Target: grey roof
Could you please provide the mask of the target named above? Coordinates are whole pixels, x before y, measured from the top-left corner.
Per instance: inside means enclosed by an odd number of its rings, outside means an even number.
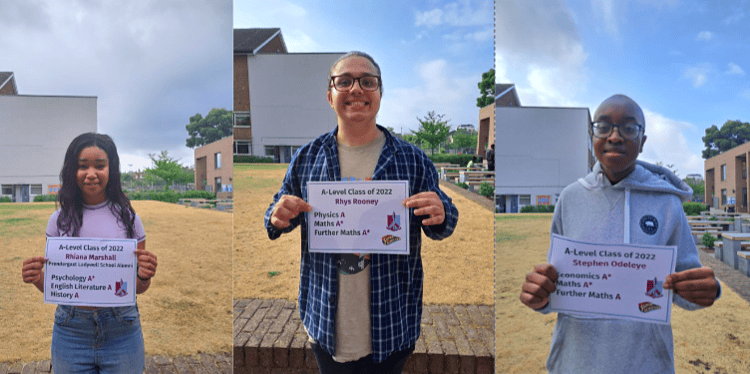
[[[253,53],[256,49],[264,44],[276,34],[280,31],[280,28],[251,28],[249,29],[234,29],[234,53]]]
[[[513,84],[496,84],[495,87],[495,94],[497,95],[505,91],[509,88],[515,85]]]

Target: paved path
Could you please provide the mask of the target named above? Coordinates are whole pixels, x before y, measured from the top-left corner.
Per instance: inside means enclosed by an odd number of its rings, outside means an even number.
[[[455,185],[454,183],[441,180],[440,183],[440,187],[449,189],[454,192],[478,204],[489,211],[494,213],[494,204],[493,200],[485,197],[477,193],[471,192]]]
[[[700,260],[703,265],[712,268],[716,277],[727,285],[742,298],[750,303],[750,278],[720,260],[715,258],[712,251],[706,251],[699,249]]]
[[[214,354],[200,354],[196,356],[168,357],[160,356],[146,356],[146,369],[144,373],[151,374],[232,374],[232,358],[229,352]],[[47,374],[51,373],[51,365],[49,360],[44,361],[34,362],[24,364],[20,363],[11,364],[7,363],[0,363],[0,374]]]

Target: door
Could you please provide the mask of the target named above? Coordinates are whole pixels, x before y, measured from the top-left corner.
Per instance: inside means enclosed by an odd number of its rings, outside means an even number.
[[[519,195],[510,195],[511,203],[511,205],[509,213],[518,213],[519,197]]]

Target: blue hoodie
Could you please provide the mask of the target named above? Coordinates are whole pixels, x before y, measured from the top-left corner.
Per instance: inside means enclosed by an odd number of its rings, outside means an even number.
[[[565,188],[562,192],[554,211],[551,232],[573,239],[595,243],[621,243],[678,246],[676,272],[701,267],[693,237],[681,204],[693,194],[691,188],[667,169],[637,160],[635,171],[613,186],[598,162],[590,174]],[[546,369],[551,373],[674,373],[674,351],[671,325],[658,324],[558,313]],[[674,294],[673,302],[684,309],[695,310],[702,307]],[[538,311],[550,313],[549,304]]]

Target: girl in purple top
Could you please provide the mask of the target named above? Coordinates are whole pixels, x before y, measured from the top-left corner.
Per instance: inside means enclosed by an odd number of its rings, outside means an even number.
[[[51,215],[46,232],[48,237],[134,238],[138,240],[136,254],[138,267],[136,289],[137,294],[145,292],[149,287],[157,266],[157,257],[145,249],[145,234],[141,220],[135,213],[128,199],[122,191],[119,166],[119,158],[115,144],[108,135],[85,133],[75,138],[67,149],[60,177],[62,186],[58,195],[59,210]],[[51,354],[52,368],[54,373],[143,373],[145,354],[137,306],[100,308],[83,306],[58,305],[52,335]],[[22,274],[24,282],[34,284],[40,291],[44,292],[44,257],[32,257],[23,262]]]

